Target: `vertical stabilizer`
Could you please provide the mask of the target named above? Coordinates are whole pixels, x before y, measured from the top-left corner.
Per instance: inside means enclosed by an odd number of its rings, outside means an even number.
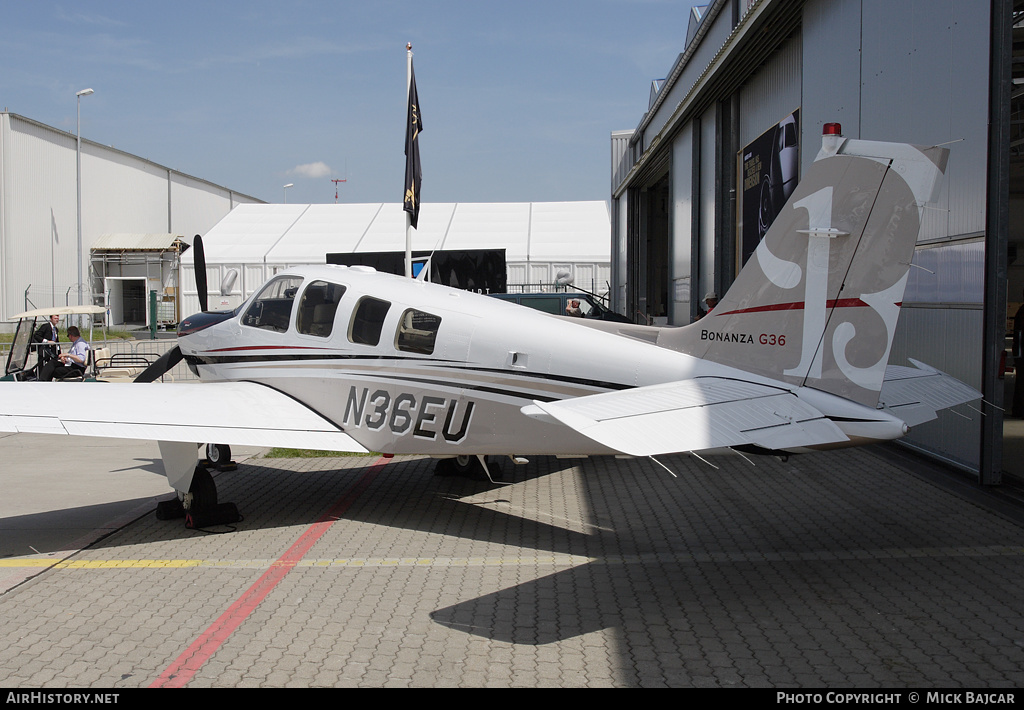
[[[843,139],[836,124],[826,124],[823,146],[816,159],[723,299],[699,322],[684,328],[662,330],[658,343],[709,360],[793,383],[827,391],[872,407],[877,403],[925,205],[934,198],[949,155],[947,149]]]

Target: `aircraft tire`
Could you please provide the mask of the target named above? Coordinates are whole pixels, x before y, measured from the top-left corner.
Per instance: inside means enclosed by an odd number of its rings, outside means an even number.
[[[481,479],[485,478],[484,472],[476,456],[468,455],[442,459],[437,462],[435,470],[435,475],[442,476],[457,476],[472,479]]]
[[[206,457],[212,466],[218,467],[228,463],[231,459],[231,451],[229,445],[213,444],[206,444]]]
[[[191,500],[186,508],[186,512],[210,510],[217,505],[217,492],[215,483],[210,473],[205,467],[197,465],[189,491],[191,495]]]

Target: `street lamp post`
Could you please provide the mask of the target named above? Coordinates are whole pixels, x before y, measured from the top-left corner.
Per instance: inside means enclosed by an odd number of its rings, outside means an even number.
[[[283,186],[284,198],[284,203],[287,204],[287,189],[292,187],[295,185],[292,183],[290,183]]]
[[[78,288],[78,304],[83,305],[82,287],[83,283],[83,251],[82,226],[81,166],[81,128],[80,113],[81,97],[90,95],[94,93],[92,87],[76,92],[77,102],[77,122],[76,133],[77,139],[76,162],[77,204],[77,247],[78,251],[77,266]]]

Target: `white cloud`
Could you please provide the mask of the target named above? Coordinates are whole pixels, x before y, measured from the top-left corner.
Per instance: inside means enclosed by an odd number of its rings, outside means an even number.
[[[296,176],[304,178],[322,178],[330,176],[333,173],[331,169],[325,162],[319,161],[313,163],[301,164],[287,171],[288,176]]]

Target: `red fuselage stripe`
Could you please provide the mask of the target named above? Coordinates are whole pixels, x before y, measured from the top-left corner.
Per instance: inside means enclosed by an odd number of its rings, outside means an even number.
[[[328,349],[311,346],[299,346],[292,345],[288,346],[240,346],[214,349],[205,352],[224,352],[250,350],[323,350]]]

